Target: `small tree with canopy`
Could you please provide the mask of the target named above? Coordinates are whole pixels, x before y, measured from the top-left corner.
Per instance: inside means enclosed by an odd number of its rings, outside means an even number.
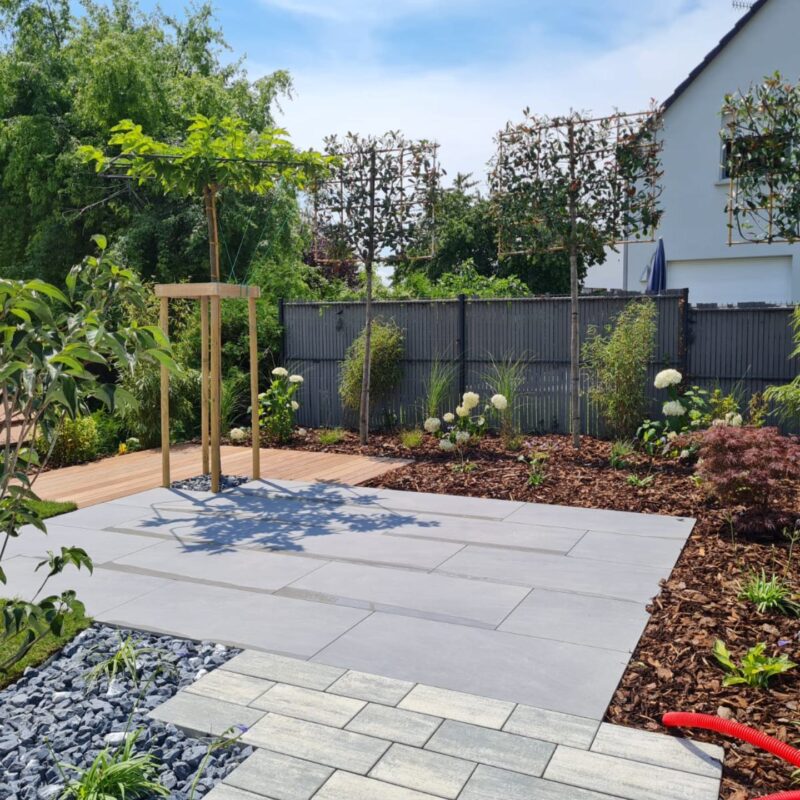
[[[336,161],[330,179],[316,182],[312,188],[315,263],[344,263],[355,260],[363,266],[365,274],[365,307],[364,359],[359,417],[360,442],[365,445],[369,434],[372,307],[374,264],[395,264],[418,240],[415,234],[432,213],[433,201],[440,177],[436,143],[427,140],[411,141],[394,131],[380,136],[361,136],[351,133],[342,138],[332,136],[325,138],[325,152]]]
[[[566,251],[569,256],[571,299],[570,362],[570,422],[574,447],[580,447],[580,390],[579,264],[586,254],[628,241],[650,240],[662,214],[659,205],[661,169],[660,114],[657,110],[632,115],[619,113],[597,119],[575,112],[563,117],[535,116],[526,109],[522,123],[509,123],[497,136],[498,147],[489,181],[499,221],[499,256]]]

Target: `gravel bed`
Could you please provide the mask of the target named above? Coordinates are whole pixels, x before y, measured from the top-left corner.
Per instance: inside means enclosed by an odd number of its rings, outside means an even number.
[[[171,488],[175,489],[197,491],[211,491],[211,475],[205,474],[182,480],[176,480],[171,483]],[[220,475],[220,489],[232,489],[250,481],[250,477],[238,475]]]
[[[185,800],[210,742],[188,737],[173,726],[148,719],[146,714],[204,673],[220,666],[240,651],[210,642],[199,642],[96,625],[79,634],[61,652],[38,669],[29,669],[18,682],[0,692],[0,796],[5,800],[56,800],[65,786],[57,763],[87,767],[102,748],[124,742],[125,730],[143,729],[136,742],[136,752],[151,752],[162,764],[161,781],[175,800]],[[139,648],[152,648],[151,652],[142,653],[138,661],[140,678],[138,688],[127,675],[119,676],[110,686],[104,676],[89,687],[86,677],[89,669],[114,653],[122,639],[131,634]],[[194,797],[201,797],[253,751],[248,746],[238,744],[214,750],[201,776]]]

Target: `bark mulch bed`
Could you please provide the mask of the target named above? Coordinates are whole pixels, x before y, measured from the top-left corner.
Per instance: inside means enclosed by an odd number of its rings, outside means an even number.
[[[610,443],[584,436],[580,452],[574,452],[567,436],[530,437],[520,452],[507,452],[499,440],[488,436],[470,454],[471,472],[453,471],[458,459],[440,452],[432,436],[419,448],[405,449],[394,435],[378,434],[363,448],[354,434],[346,433],[343,442],[325,447],[318,444],[318,431],[311,431],[290,446],[295,448],[412,458],[415,462],[379,477],[366,485],[413,491],[435,492],[695,517],[698,522],[673,572],[652,605],[652,617],[607,712],[607,721],[662,732],[660,717],[667,710],[683,710],[722,715],[756,727],[796,746],[800,745],[800,668],[775,680],[767,690],[743,686],[722,687],[723,674],[710,653],[717,638],[725,641],[737,660],[754,644],[766,641],[771,654],[783,652],[800,664],[800,620],[794,617],[758,613],[751,604],[738,598],[741,584],[754,570],[777,571],[800,594],[800,541],[793,549],[784,534],[732,536],[729,518],[691,479],[692,468],[672,461],[652,460],[640,454],[629,457],[630,467],[616,470],[609,466]],[[688,735],[726,745],[726,761],[721,799],[742,800],[791,788],[791,767],[749,746],[698,731]],[[540,487],[527,486],[528,466],[517,460],[520,453],[547,452],[546,478]],[[791,520],[800,518],[800,487],[785,485],[779,493],[779,504]],[[640,488],[627,483],[629,475],[655,476],[650,484]]]

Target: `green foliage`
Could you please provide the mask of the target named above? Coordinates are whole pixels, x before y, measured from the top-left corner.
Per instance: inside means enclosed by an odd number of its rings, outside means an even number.
[[[773,573],[770,578],[766,578],[766,573],[764,569],[759,572],[753,572],[743,586],[738,598],[750,601],[760,613],[774,612],[796,616],[800,614],[800,605],[795,600],[791,587],[778,576]]]
[[[52,517],[77,510],[77,506],[74,502],[68,501],[31,500],[27,503],[42,520]]]
[[[37,667],[73,639],[75,635],[92,624],[92,620],[85,616],[82,609],[76,608],[73,612],[66,616],[59,634],[47,633],[26,650],[25,655],[17,659],[16,655],[27,642],[24,632],[10,637],[0,636],[0,663],[10,664],[6,669],[0,669],[0,690],[15,681],[30,667]],[[8,601],[0,599],[0,616]],[[42,511],[42,518],[45,518],[46,511]]]
[[[136,753],[135,748],[136,742],[144,729],[140,729],[127,736],[124,743],[116,748],[107,747],[100,751],[88,767],[82,767],[60,764],[60,770],[74,773],[78,776],[70,780],[60,796],[61,800],[141,800],[154,797],[169,797],[170,791],[159,782],[159,763],[155,757],[148,753]]]
[[[456,368],[454,364],[442,361],[437,358],[432,362],[429,375],[425,385],[425,397],[423,403],[423,412],[427,418],[437,417],[450,399],[456,375]]]
[[[423,432],[417,429],[411,430],[402,431],[400,435],[400,439],[402,446],[408,449],[415,449],[421,446],[423,442],[424,436]]]
[[[404,353],[404,332],[392,322],[374,320],[372,324],[370,381],[370,395],[375,401],[379,401],[389,395],[398,386],[402,376],[402,360]],[[360,408],[366,329],[353,342],[348,349],[341,370],[339,391],[342,402],[345,408],[356,411]]]
[[[655,478],[655,475],[648,475],[643,477],[635,474],[630,474],[626,479],[627,484],[636,488],[645,488],[652,484]]]
[[[161,653],[156,648],[139,646],[138,642],[130,635],[123,638],[122,634],[118,632],[118,644],[113,653],[93,666],[86,675],[87,685],[91,686],[103,679],[110,685],[116,681],[118,675],[126,675],[134,686],[139,687],[139,663],[144,655]]]
[[[527,456],[529,457],[520,456],[520,460],[526,462],[528,466],[528,474],[527,483],[529,487],[539,487],[547,480],[547,465],[550,457],[548,452],[544,451],[534,451]]]
[[[617,440],[612,444],[609,461],[610,465],[613,469],[627,469],[630,463],[626,460],[635,452],[634,444],[629,440]]]
[[[760,643],[751,648],[737,665],[723,640],[717,640],[714,647],[713,653],[716,660],[728,674],[723,681],[723,685],[727,686],[744,684],[750,686],[761,688],[767,688],[770,681],[774,678],[797,667],[784,653],[777,657],[765,655],[766,651],[766,643]]]
[[[93,412],[92,415],[97,433],[97,449],[98,455],[106,455],[116,453],[120,441],[124,435],[122,423],[117,415],[112,415],[102,408]]]
[[[508,356],[500,360],[491,359],[491,365],[483,379],[494,397],[501,396],[507,402],[498,401],[501,407],[495,407],[494,411],[500,417],[500,433],[504,440],[508,441],[518,436],[520,432],[517,415],[520,390],[524,384],[526,371],[527,361],[522,358],[516,359]]]
[[[344,440],[345,436],[344,430],[340,428],[334,429],[323,429],[319,431],[318,438],[320,444],[324,446],[331,446],[339,444]]]
[[[259,424],[268,441],[280,444],[288,442],[292,437],[294,425],[294,416],[300,405],[295,398],[303,382],[302,375],[289,375],[285,368],[277,367],[272,371],[273,379],[267,391],[259,394]]]
[[[516,276],[503,277],[479,274],[471,261],[467,261],[458,267],[456,272],[445,273],[436,279],[432,279],[422,272],[412,272],[394,284],[390,293],[391,297],[401,299],[431,298],[436,299],[450,299],[462,294],[471,297],[484,299],[525,297],[530,295],[530,289]]]
[[[162,364],[174,371],[175,366],[163,334],[155,327],[121,322],[120,306],[144,306],[144,291],[136,276],[105,253],[106,239],[97,235],[94,239],[102,255],[88,258],[68,274],[65,292],[41,280],[15,281],[0,279],[0,382],[3,386],[3,421],[5,446],[0,453],[0,563],[9,540],[20,535],[22,527],[29,524],[45,532],[44,522],[30,501],[37,499],[31,486],[46,460],[25,444],[39,434],[50,439],[64,420],[87,416],[90,402],[102,404],[110,411],[130,406],[135,400],[117,384],[104,382],[99,375],[127,374],[141,364],[148,364],[150,371]],[[22,643],[11,660],[22,658],[32,646],[49,634],[59,636],[69,615],[83,612],[74,592],[69,590],[37,600],[48,580],[69,565],[91,568],[91,561],[79,548],[63,548],[60,555],[51,554],[38,566],[50,568],[32,601],[14,600],[4,605],[1,641],[17,637]],[[13,421],[18,422],[16,443],[12,443],[9,429]],[[0,582],[5,583],[5,575],[0,564]]]
[[[590,325],[582,354],[585,368],[591,379],[590,396],[611,433],[618,437],[632,437],[641,423],[647,406],[646,388],[648,367],[655,354],[657,323],[657,309],[653,301],[629,302],[625,308],[601,334],[596,327]]]
[[[764,393],[765,399],[776,404],[778,415],[786,421],[797,421],[800,417],[800,374],[798,374],[791,383],[781,386],[769,386]],[[800,357],[800,306],[797,306],[793,313],[792,320],[795,348],[791,354],[792,358]]]
[[[49,452],[49,462],[52,467],[63,467],[92,461],[98,457],[100,450],[100,444],[96,421],[93,415],[87,415],[74,418],[66,418],[62,420],[59,426],[52,434],[49,442],[43,436],[37,441],[36,448],[42,458]]]
[[[784,241],[792,243],[800,241],[800,191],[800,144],[796,135],[800,125],[800,83],[793,84],[785,80],[778,71],[745,90],[725,97],[722,113],[727,124],[721,135],[726,143],[728,170],[737,190],[726,208],[733,220],[729,223],[732,236],[749,241],[770,243]]]

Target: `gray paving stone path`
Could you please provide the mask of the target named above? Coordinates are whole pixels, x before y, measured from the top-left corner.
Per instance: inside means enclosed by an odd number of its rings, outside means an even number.
[[[74,571],[54,581],[51,589],[76,588],[91,615],[103,622],[222,642],[246,648],[221,674],[209,674],[166,706],[187,729],[217,733],[239,715],[261,755],[211,800],[322,798],[505,798],[712,798],[719,765],[704,766],[675,739],[630,738],[631,733],[597,728],[648,618],[646,607],[673,566],[694,524],[692,519],[331,485],[261,480],[215,496],[210,493],[155,489],[53,519],[47,539],[32,530],[12,542],[7,567],[9,592],[25,597],[37,589],[34,568],[43,550],[65,545],[84,546],[95,560],[95,575]],[[255,791],[264,772],[303,776],[296,789]],[[649,795],[643,787],[657,775],[661,788]]]

